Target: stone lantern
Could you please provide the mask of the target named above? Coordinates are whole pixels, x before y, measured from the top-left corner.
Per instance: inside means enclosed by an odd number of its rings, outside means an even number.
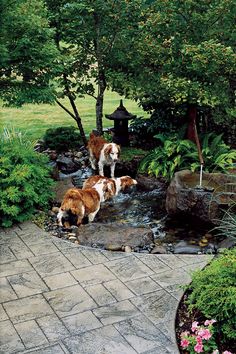
[[[109,119],[114,121],[113,138],[113,142],[118,144],[122,146],[129,146],[129,138],[128,125],[128,121],[136,118],[136,115],[133,115],[129,113],[123,105],[123,103],[121,99],[120,102],[120,106],[111,114],[110,115],[106,114],[105,117]]]

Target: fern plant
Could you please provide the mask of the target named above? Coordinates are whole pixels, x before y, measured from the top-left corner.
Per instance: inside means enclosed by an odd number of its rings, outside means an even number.
[[[52,187],[54,183],[50,176],[50,170],[47,166],[48,161],[47,157],[34,151],[32,144],[22,134],[14,132],[11,134],[10,130],[5,129],[1,137],[0,146],[0,225],[4,227],[8,227],[17,222],[21,222],[30,218],[37,208],[46,208],[52,195]]]

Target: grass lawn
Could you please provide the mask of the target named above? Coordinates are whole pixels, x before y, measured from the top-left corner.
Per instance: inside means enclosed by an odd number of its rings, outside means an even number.
[[[44,104],[37,105],[31,104],[27,104],[20,108],[11,108],[1,107],[0,116],[0,130],[2,131],[3,127],[12,128],[25,132],[30,139],[36,140],[42,137],[47,129],[62,126],[68,126],[70,125],[77,126],[73,118],[68,115],[64,110],[55,103],[54,105]],[[82,121],[85,132],[87,134],[96,127],[95,108],[95,99],[87,95],[85,98],[80,98],[76,100],[77,105]],[[104,115],[112,113],[119,105],[121,97],[116,92],[107,91],[104,100]],[[149,116],[135,102],[127,99],[123,99],[123,104],[129,112],[138,116]],[[104,128],[113,126],[113,122],[104,117],[103,122]],[[65,99],[61,101],[67,108],[71,110],[69,102]]]

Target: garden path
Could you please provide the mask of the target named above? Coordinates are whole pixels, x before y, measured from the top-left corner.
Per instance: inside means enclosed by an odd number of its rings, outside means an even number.
[[[179,286],[191,282],[191,270],[204,268],[212,256],[200,255],[157,255],[134,253],[111,252],[83,247],[61,240],[48,234],[29,221],[17,226],[0,232],[1,261],[0,270],[1,299],[0,310],[0,353],[8,354],[13,353],[59,354],[68,353],[77,354],[134,354],[138,353],[149,354],[179,354],[175,339],[175,316],[179,301],[183,293]]]

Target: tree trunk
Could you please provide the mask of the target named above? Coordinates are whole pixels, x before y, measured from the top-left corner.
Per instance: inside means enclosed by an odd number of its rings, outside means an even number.
[[[104,71],[99,71],[98,76],[98,94],[96,100],[96,128],[99,135],[102,135],[103,133],[103,120],[102,122],[103,116],[103,108],[104,98],[104,94],[106,87],[106,83]]]
[[[75,119],[77,123],[77,125],[79,129],[81,137],[85,146],[87,145],[87,141],[83,127],[81,119],[76,106],[74,100],[70,95],[69,98],[69,99],[75,115]]]
[[[84,132],[81,120],[79,121],[77,117],[66,108],[60,101],[56,100],[56,103],[70,115],[76,122],[80,132],[81,137],[85,146],[87,145],[87,140],[85,135]]]
[[[101,48],[101,18],[99,14],[95,12],[93,14],[94,20],[94,24],[96,35],[93,41],[94,45],[95,56],[97,61],[97,79],[98,91],[96,99],[96,128],[99,135],[103,135],[103,108],[104,94],[106,87],[106,82],[105,73],[103,67],[103,45]]]
[[[74,99],[70,91],[69,85],[67,79],[67,77],[64,73],[63,75],[65,88],[66,94],[69,100],[74,113],[74,114],[72,113],[57,100],[57,103],[69,114],[74,118],[76,122],[80,132],[81,137],[85,146],[87,145],[87,141],[83,127],[81,118],[78,111],[74,101]]]
[[[198,154],[200,163],[202,166],[204,163],[204,161],[202,155],[200,143],[197,131],[196,125],[197,113],[197,109],[195,105],[189,105],[188,110],[188,123],[187,134],[187,138],[192,141],[197,145]]]

